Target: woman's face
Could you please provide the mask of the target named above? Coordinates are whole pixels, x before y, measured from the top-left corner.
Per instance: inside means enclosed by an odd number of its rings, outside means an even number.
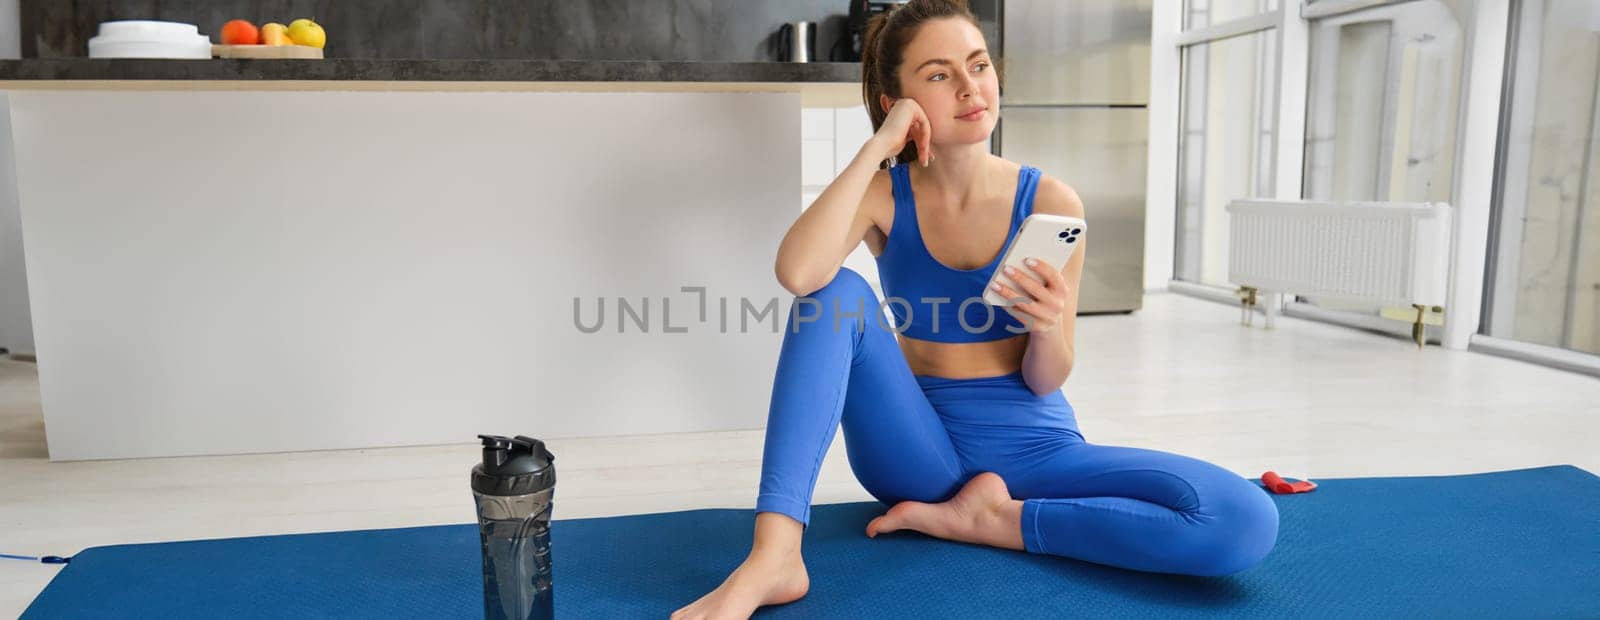
[[[916,101],[930,119],[933,143],[941,144],[969,144],[987,141],[998,119],[999,85],[981,30],[962,18],[944,18],[924,22],[902,55],[904,62],[898,70],[902,95]]]

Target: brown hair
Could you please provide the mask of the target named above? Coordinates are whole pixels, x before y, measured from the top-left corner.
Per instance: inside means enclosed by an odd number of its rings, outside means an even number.
[[[870,19],[865,30],[862,49],[863,96],[874,133],[880,129],[887,115],[880,103],[880,94],[898,98],[901,91],[897,72],[903,61],[903,52],[924,22],[944,18],[961,18],[981,28],[977,19],[968,7],[966,0],[911,0],[906,3]],[[918,157],[914,141],[908,141],[896,158],[901,162],[916,161]],[[1003,73],[996,62],[997,77],[1003,79]]]

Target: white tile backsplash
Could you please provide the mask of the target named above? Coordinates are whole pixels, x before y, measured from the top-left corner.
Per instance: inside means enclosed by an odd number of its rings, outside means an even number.
[[[834,130],[835,119],[834,110],[830,108],[802,108],[801,137],[805,140],[832,140],[834,136]]]
[[[834,155],[835,169],[833,174],[837,175],[853,160],[863,145],[873,134],[869,118],[863,106],[835,109]]]
[[[834,146],[832,140],[802,140],[802,187],[817,188],[826,187],[836,175],[834,171]]]

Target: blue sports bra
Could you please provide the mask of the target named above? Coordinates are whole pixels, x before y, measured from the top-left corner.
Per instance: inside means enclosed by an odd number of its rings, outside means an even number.
[[[886,304],[895,318],[896,328],[905,336],[928,341],[959,343],[994,341],[1025,333],[1024,325],[1003,308],[992,307],[982,299],[990,278],[1025,218],[1031,214],[1040,171],[1024,164],[1020,170],[1009,230],[999,253],[985,266],[970,270],[955,269],[937,261],[928,250],[921,236],[907,162],[890,168],[895,211],[893,223],[883,249],[876,259]]]

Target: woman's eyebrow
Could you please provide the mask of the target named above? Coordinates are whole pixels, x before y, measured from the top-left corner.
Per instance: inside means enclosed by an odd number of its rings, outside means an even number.
[[[935,64],[948,66],[952,64],[949,60],[935,58],[928,60],[920,64],[914,71],[914,73],[921,70],[925,67],[931,64]],[[968,60],[987,53],[987,49],[979,48],[970,53],[967,57]]]

